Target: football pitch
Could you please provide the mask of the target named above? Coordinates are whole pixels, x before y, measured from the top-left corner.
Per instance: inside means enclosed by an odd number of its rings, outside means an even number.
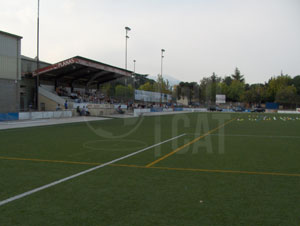
[[[195,225],[231,225],[284,225],[291,226],[300,224],[300,119],[296,115],[217,113],[190,113],[181,114],[121,119],[4,130],[0,132],[0,226],[17,225]]]

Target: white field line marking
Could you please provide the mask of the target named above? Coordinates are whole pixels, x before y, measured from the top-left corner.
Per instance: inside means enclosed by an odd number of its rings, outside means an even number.
[[[240,134],[241,135],[237,134],[219,134],[215,133],[217,134],[209,134],[209,136],[216,136],[233,137],[249,137],[266,138],[289,138],[300,139],[300,136],[288,136],[272,135],[260,135]],[[187,134],[185,135],[200,135],[202,134],[198,134],[189,133]]]
[[[300,137],[300,136],[288,136],[272,135],[244,135],[240,134],[242,135],[234,134],[223,135],[215,134],[209,134],[212,136],[221,136],[236,137],[251,137],[266,138],[292,138],[299,139]]]
[[[51,183],[37,188],[18,195],[12,197],[2,201],[0,201],[0,206],[2,206],[13,201],[20,199],[26,196],[28,196],[39,191],[43,190],[56,185],[72,179],[88,173],[94,171],[98,169],[125,159],[150,149],[163,144],[181,137],[187,134],[183,134],[178,136],[177,136],[159,143],[153,145],[135,152],[119,158],[100,165],[84,171],[78,173],[62,179],[55,181]]]

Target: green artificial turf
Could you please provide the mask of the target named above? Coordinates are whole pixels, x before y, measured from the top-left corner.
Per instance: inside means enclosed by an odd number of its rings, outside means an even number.
[[[184,133],[184,136],[118,162],[117,165],[107,166],[9,203],[0,207],[0,225],[160,225],[300,225],[300,163],[300,121],[296,116],[288,115],[210,113],[192,113],[174,115],[111,120],[85,123],[77,123],[0,131],[0,201],[88,169],[98,164],[107,162],[121,157]],[[178,148],[179,151],[158,162],[151,168],[144,167]],[[235,119],[222,128],[214,129],[233,119]],[[195,139],[205,134],[207,135],[195,143]],[[179,147],[187,143],[191,144],[183,148]],[[43,162],[37,159],[50,161]]]

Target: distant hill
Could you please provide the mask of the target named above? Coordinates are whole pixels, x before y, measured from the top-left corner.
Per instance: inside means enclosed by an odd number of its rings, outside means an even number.
[[[169,75],[163,75],[163,78],[169,81],[169,82],[171,86],[178,85],[181,81]],[[148,78],[151,79],[155,80],[155,81],[157,80],[157,76],[155,76],[149,75]]]

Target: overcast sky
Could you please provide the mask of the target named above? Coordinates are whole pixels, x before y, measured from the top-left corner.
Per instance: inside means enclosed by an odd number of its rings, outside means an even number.
[[[179,80],[188,81],[199,81],[205,76],[210,76],[214,71],[218,76],[230,75],[238,67],[248,83],[266,82],[271,76],[280,74],[281,70],[291,76],[300,75],[300,0],[150,0],[40,0],[40,59],[51,63],[55,63],[78,55],[123,68],[125,67],[125,25],[132,29],[129,34],[128,47],[128,69],[133,71],[133,60],[136,60],[136,72],[145,74],[156,75],[160,73],[160,49],[165,48],[164,73],[170,75]],[[22,36],[22,54],[31,57],[36,57],[36,30],[37,0],[0,0],[0,30],[16,34]]]

